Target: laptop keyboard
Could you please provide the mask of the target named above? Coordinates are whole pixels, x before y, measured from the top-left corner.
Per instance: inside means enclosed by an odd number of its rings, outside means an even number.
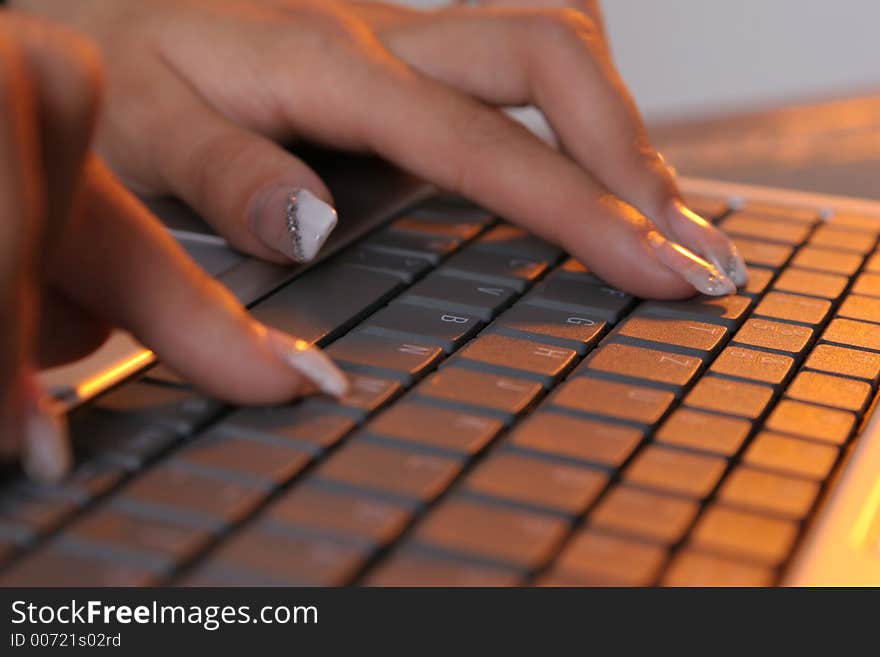
[[[823,222],[818,210],[748,203],[734,211],[723,198],[690,198],[693,207],[728,230],[749,265],[750,283],[735,296],[674,302],[641,301],[606,285],[559,249],[464,203],[438,199],[408,213],[257,303],[252,310],[261,321],[322,345],[352,378],[352,392],[340,402],[320,395],[273,408],[231,408],[201,395],[160,364],[108,393],[70,418],[80,465],[69,480],[58,486],[37,485],[13,473],[0,490],[0,585],[17,585],[614,585],[771,584],[778,581],[839,459],[871,406],[880,373],[880,252],[874,252],[880,226],[874,219],[842,215]]]

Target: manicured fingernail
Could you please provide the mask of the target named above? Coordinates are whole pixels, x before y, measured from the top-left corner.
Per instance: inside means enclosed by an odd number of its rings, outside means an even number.
[[[735,284],[723,273],[716,267],[679,244],[669,240],[657,231],[651,230],[646,237],[649,244],[653,247],[658,258],[663,264],[680,275],[701,293],[713,296],[719,296],[733,293],[737,290]]]
[[[745,285],[748,279],[745,263],[733,243],[725,234],[703,218],[678,201],[674,201],[671,205],[669,212],[669,217],[671,230],[682,242],[690,245],[720,270],[737,286]]]
[[[25,419],[24,425],[23,458],[23,466],[27,474],[35,480],[51,483],[57,482],[64,478],[71,468],[73,459],[64,416],[51,410],[50,405],[44,398],[32,404]]]
[[[267,341],[271,349],[287,364],[312,382],[323,392],[336,397],[344,396],[348,392],[349,382],[345,375],[322,350],[303,340],[297,339],[273,329],[268,329],[266,336]]]
[[[337,224],[337,213],[333,207],[306,189],[283,186],[275,186],[266,190],[254,204],[254,210],[251,220],[251,226],[254,233],[266,246],[281,253],[297,263],[309,262],[315,257]]]

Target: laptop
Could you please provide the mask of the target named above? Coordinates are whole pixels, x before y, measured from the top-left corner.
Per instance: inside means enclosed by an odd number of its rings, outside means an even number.
[[[45,378],[68,411],[78,463],[69,480],[56,486],[37,485],[11,469],[0,484],[0,586],[637,586],[879,585],[880,581],[880,424],[872,416],[880,370],[880,203],[700,180],[682,180],[689,205],[730,233],[750,267],[750,283],[735,296],[668,302],[637,299],[607,285],[563,251],[498,218],[369,158],[321,156],[312,160],[332,188],[340,209],[340,226],[316,263],[292,270],[235,254],[189,210],[167,200],[153,206],[185,247],[263,321],[321,345],[352,376],[352,393],[341,401],[317,395],[272,408],[233,408],[202,395],[125,335],[118,335],[94,358]]]

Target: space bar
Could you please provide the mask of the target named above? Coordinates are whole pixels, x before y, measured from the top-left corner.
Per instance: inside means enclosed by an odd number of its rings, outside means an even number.
[[[401,288],[402,284],[400,279],[392,275],[349,266],[344,264],[326,264],[309,271],[252,308],[252,313],[259,321],[310,342],[324,344],[336,338],[365,316],[383,304]]]

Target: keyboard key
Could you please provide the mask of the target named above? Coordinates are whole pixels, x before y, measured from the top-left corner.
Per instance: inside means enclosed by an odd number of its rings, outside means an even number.
[[[740,416],[751,419],[758,419],[767,407],[773,395],[773,389],[768,386],[730,380],[715,376],[704,376],[696,385],[686,397],[684,403],[688,406]]]
[[[752,296],[759,296],[763,294],[776,273],[773,270],[760,267],[747,266],[748,281],[742,293]]]
[[[385,492],[423,502],[431,501],[446,489],[462,468],[457,459],[410,452],[360,441],[356,441],[343,446],[320,465],[316,473],[320,479],[338,482],[351,486]]]
[[[623,477],[629,483],[696,498],[705,498],[711,493],[723,474],[727,463],[725,459],[704,454],[698,454],[656,445],[649,445],[639,452],[634,460],[624,472]]]
[[[431,308],[423,308],[406,304],[392,304],[372,316],[358,330],[371,334],[406,340],[414,343],[436,345],[448,353],[452,352],[472,337],[483,324],[477,317]]]
[[[711,367],[712,372],[756,381],[776,385],[785,381],[794,366],[794,360],[788,356],[735,346],[729,346],[722,351]]]
[[[865,272],[876,273],[880,273],[880,252],[875,250],[868,258],[865,264],[864,269]]]
[[[255,306],[251,312],[259,321],[307,341],[325,343],[344,333],[359,320],[386,302],[402,285],[399,277],[395,275],[342,264],[327,264],[309,271]]]
[[[477,566],[469,563],[420,554],[414,550],[397,552],[383,562],[365,578],[365,585],[370,586],[395,587],[424,587],[428,586],[449,587],[481,587],[512,586],[518,583],[520,578],[515,571],[487,566]]]
[[[663,585],[677,587],[764,587],[772,585],[775,578],[773,570],[768,568],[740,562],[717,556],[702,553],[687,549],[679,552],[667,571],[662,581]]]
[[[474,245],[476,249],[513,255],[523,258],[553,263],[558,260],[562,253],[560,249],[540,239],[522,228],[508,224],[502,224],[493,228],[479,238]]]
[[[673,392],[586,377],[579,377],[567,381],[552,398],[553,405],[585,413],[611,417],[647,425],[654,425],[660,420],[674,400]]]
[[[336,400],[328,396],[319,397],[329,404],[337,403],[345,407],[361,411],[365,414],[372,413],[396,397],[404,389],[399,382],[386,378],[355,372],[346,373],[350,385],[349,390],[343,398]]]
[[[876,297],[880,295],[880,273],[862,273],[856,280],[852,288],[852,292]]]
[[[645,301],[638,308],[638,314],[643,315],[667,317],[677,319],[693,320],[723,325],[733,329],[744,319],[752,301],[749,297],[738,295],[729,295],[721,297],[705,297],[699,296],[687,301]]]
[[[670,415],[660,428],[656,435],[656,441],[663,443],[718,454],[729,458],[738,452],[751,430],[752,424],[746,420],[702,412],[687,408],[679,408]]]
[[[335,413],[320,405],[306,401],[290,406],[245,409],[234,412],[220,426],[234,434],[248,435],[255,432],[293,439],[318,449],[327,448],[337,443],[357,425],[351,417]]]
[[[406,257],[412,257],[424,259],[435,265],[459,247],[462,241],[458,238],[449,236],[401,232],[390,229],[386,229],[362,242],[363,247],[374,251]]]
[[[72,500],[61,498],[23,495],[5,492],[0,498],[0,521],[26,527],[29,535],[43,534],[55,530],[78,510],[77,504]]]
[[[771,430],[800,436],[839,445],[845,442],[850,435],[855,425],[856,418],[854,414],[846,411],[827,408],[806,403],[785,399],[778,404],[767,420],[766,427]]]
[[[833,319],[821,337],[823,341],[837,344],[846,347],[852,347],[880,351],[880,325],[845,319]]]
[[[721,506],[713,506],[700,518],[692,534],[691,545],[697,548],[735,558],[741,558],[776,567],[787,558],[797,535],[798,525],[790,521],[762,516]]]
[[[841,295],[848,284],[849,278],[839,275],[791,267],[784,270],[774,284],[774,289],[788,292],[822,297],[830,299],[835,299]]]
[[[413,540],[420,544],[493,560],[526,570],[534,570],[547,562],[556,546],[567,532],[568,523],[557,517],[504,507],[462,498],[453,498],[445,502],[417,526]]]
[[[111,415],[121,415],[141,419],[146,423],[164,426],[182,435],[188,435],[218,415],[222,409],[222,405],[218,402],[201,396],[189,389],[137,382],[129,382],[115,389],[98,399],[94,406],[102,412]]]
[[[584,314],[588,317],[596,317],[615,324],[634,301],[632,297],[614,288],[565,277],[554,277],[541,282],[527,295],[524,302],[530,305],[566,311],[576,314]]]
[[[619,532],[667,544],[676,543],[682,538],[699,510],[699,505],[692,501],[642,490],[626,485],[618,485],[607,494],[589,517],[590,525],[614,533]]]
[[[835,447],[801,439],[763,431],[753,440],[743,457],[744,462],[759,468],[822,481],[827,477],[838,456],[838,451]]]
[[[782,243],[795,246],[805,241],[811,229],[810,224],[783,221],[772,218],[767,218],[747,213],[735,212],[722,221],[720,225],[723,230],[731,235],[749,237],[749,238]]]
[[[434,272],[416,284],[396,301],[413,305],[440,310],[444,312],[474,316],[485,322],[491,321],[499,312],[507,306],[516,294],[514,289],[505,286],[485,283],[449,276],[443,276],[438,272]]]
[[[880,219],[875,216],[855,214],[856,213],[834,213],[828,220],[828,224],[835,228],[846,229],[854,229],[863,232],[868,232],[876,234],[880,229]]]
[[[777,269],[783,266],[789,259],[793,251],[793,247],[782,244],[766,242],[760,238],[752,239],[736,236],[731,237],[740,254],[748,264],[768,267]]]
[[[738,332],[733,336],[733,342],[743,345],[785,352],[794,355],[800,355],[806,348],[812,339],[813,335],[813,329],[803,326],[753,318],[746,321]]]
[[[517,415],[527,409],[542,391],[541,383],[525,379],[475,371],[458,367],[446,367],[426,379],[416,390],[417,395],[439,399],[457,404],[494,410],[511,417]]]
[[[329,536],[348,537],[368,540],[376,546],[386,545],[399,536],[412,517],[411,507],[399,503],[368,499],[347,491],[311,485],[294,487],[272,503],[263,516],[261,522],[310,529]]]
[[[434,216],[423,214],[414,213],[405,215],[393,221],[390,225],[391,229],[397,231],[421,233],[431,236],[442,236],[456,238],[466,241],[471,239],[481,232],[485,224],[478,222],[471,222],[461,218]]]
[[[855,253],[808,245],[799,250],[793,261],[794,265],[802,268],[816,270],[848,276],[852,276],[858,269],[862,262],[862,257]]]
[[[826,344],[820,344],[815,347],[806,361],[803,367],[838,375],[859,378],[874,384],[880,379],[880,354]]]
[[[515,427],[510,437],[510,443],[514,446],[601,465],[616,469],[628,458],[642,440],[644,432],[633,427],[577,418],[555,413],[537,412]]]
[[[439,271],[447,275],[467,278],[480,281],[490,285],[500,285],[514,289],[521,293],[548,270],[548,261],[530,259],[499,253],[494,253],[468,248],[453,256],[445,262]]]
[[[521,304],[516,304],[501,315],[492,325],[492,329],[506,329],[525,334],[532,334],[535,340],[549,344],[558,344],[575,350],[578,354],[583,355],[596,343],[606,327],[606,322],[597,316],[593,317],[549,308],[537,307]]]
[[[112,463],[133,472],[156,458],[181,439],[180,435],[168,427],[146,425],[142,420],[122,414],[97,414],[86,411],[74,414],[70,421],[70,432],[72,444],[90,457],[106,463]]]
[[[820,214],[818,210],[810,208],[794,207],[765,202],[751,201],[746,201],[745,205],[740,209],[747,214],[761,217],[770,220],[778,220],[812,225],[818,222],[820,218]]]
[[[666,551],[658,546],[609,535],[590,529],[580,532],[568,543],[554,566],[554,572],[576,576],[583,585],[613,586],[617,585],[642,586],[650,584],[655,578],[660,567],[666,556]]]
[[[619,326],[614,335],[655,342],[665,345],[672,345],[701,351],[712,354],[717,350],[728,332],[725,327],[714,324],[684,319],[672,319],[637,315],[627,319]]]
[[[721,487],[718,498],[729,506],[737,506],[760,513],[767,512],[797,520],[806,517],[820,491],[817,483],[797,478],[788,477],[744,466],[734,470]]]
[[[338,256],[337,261],[348,265],[366,268],[378,272],[392,275],[397,277],[405,283],[410,284],[423,275],[431,268],[431,262],[423,258],[376,251],[361,246],[357,246],[344,252]]]
[[[702,360],[697,357],[622,344],[608,343],[593,351],[585,363],[583,371],[602,372],[644,380],[679,387],[687,385],[702,367]]]
[[[441,347],[411,343],[405,340],[379,336],[357,331],[345,336],[328,347],[326,353],[332,359],[357,370],[361,370],[396,379],[405,385],[410,385],[436,364],[443,354]]]
[[[542,507],[574,516],[582,514],[604,488],[609,476],[599,470],[536,458],[510,452],[500,452],[492,455],[468,475],[463,485],[465,490],[489,496]]]
[[[869,297],[860,295],[852,294],[847,297],[843,302],[837,313],[838,316],[867,322],[880,323],[880,298]]]
[[[814,325],[823,323],[831,308],[831,302],[827,300],[786,293],[771,291],[760,301],[753,315]]]
[[[117,485],[124,477],[126,473],[121,467],[91,460],[78,464],[66,478],[57,483],[39,482],[23,477],[11,483],[9,492],[22,495],[28,498],[45,499],[64,499],[79,505],[84,505],[105,494]]]
[[[799,373],[786,390],[786,396],[790,398],[858,412],[864,409],[870,398],[871,386],[865,382],[809,371]]]
[[[41,550],[25,557],[0,576],[0,586],[5,587],[134,587],[154,585],[158,583],[154,573],[143,567],[117,563],[108,560],[71,554],[59,548]]]
[[[810,239],[810,245],[819,246],[851,251],[864,255],[874,248],[876,240],[876,233],[842,229],[827,225],[822,225],[816,229]]]
[[[728,211],[730,206],[726,199],[713,197],[702,195],[686,194],[684,199],[687,207],[709,221],[713,221]]]
[[[548,387],[567,370],[577,357],[576,352],[562,347],[538,343],[495,334],[487,334],[477,338],[464,347],[457,358],[517,370],[538,377]]]
[[[425,404],[404,401],[393,406],[367,425],[366,430],[370,434],[389,437],[406,443],[421,444],[471,455],[478,453],[503,429],[503,423],[496,418],[472,413],[447,409]]]

